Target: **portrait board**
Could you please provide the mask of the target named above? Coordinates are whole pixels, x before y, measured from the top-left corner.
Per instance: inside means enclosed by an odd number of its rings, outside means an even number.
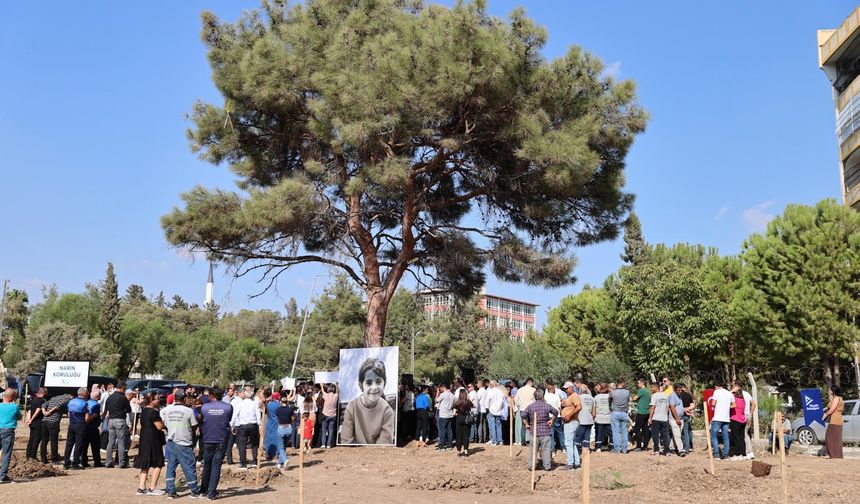
[[[338,375],[341,418],[339,433],[339,443],[343,445],[394,445],[396,441],[399,347],[341,349]]]

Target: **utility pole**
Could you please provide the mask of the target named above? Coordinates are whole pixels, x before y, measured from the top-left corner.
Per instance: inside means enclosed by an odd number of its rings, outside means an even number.
[[[312,301],[316,282],[318,277],[329,277],[332,275],[326,274],[316,274],[313,279],[312,286],[304,315],[299,337],[290,374],[290,378],[295,378],[294,373],[301,344],[309,313],[309,309]]]
[[[6,296],[8,284],[8,280],[4,280],[3,285],[2,294],[2,298],[0,298],[0,342],[2,342],[5,320]]]

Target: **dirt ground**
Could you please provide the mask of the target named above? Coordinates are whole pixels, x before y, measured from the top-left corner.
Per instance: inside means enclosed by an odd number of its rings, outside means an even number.
[[[406,503],[413,504],[450,503],[483,503],[502,504],[532,502],[546,504],[581,502],[582,471],[537,471],[536,491],[530,491],[530,473],[526,470],[527,449],[515,445],[512,458],[507,447],[473,446],[473,456],[459,459],[454,452],[437,452],[432,447],[419,449],[411,445],[405,448],[343,447],[327,450],[315,450],[304,459],[305,503]],[[758,459],[775,465],[769,477],[757,478],[750,474],[751,461],[716,461],[716,475],[707,474],[708,458],[702,441],[695,453],[687,458],[655,457],[645,453],[632,453],[625,456],[605,453],[592,454],[591,503],[735,502],[752,503],[780,502],[782,489],[779,457],[759,453]],[[25,429],[20,428],[16,439],[11,475],[18,483],[0,486],[0,503],[52,502],[61,496],[63,502],[86,503],[134,503],[154,501],[155,497],[136,497],[137,471],[133,469],[89,469],[82,471],[62,471],[60,466],[46,466],[30,461],[22,464],[27,437]],[[856,503],[860,492],[860,460],[835,460],[792,454],[787,457],[789,502]],[[290,468],[285,472],[279,472],[273,462],[262,464],[260,488],[256,486],[254,471],[239,472],[226,465],[219,490],[225,502],[258,503],[298,503],[298,453],[290,452]],[[562,464],[564,455],[560,451],[554,461]],[[180,496],[187,496],[188,490],[180,485]],[[60,451],[65,444],[61,434]]]

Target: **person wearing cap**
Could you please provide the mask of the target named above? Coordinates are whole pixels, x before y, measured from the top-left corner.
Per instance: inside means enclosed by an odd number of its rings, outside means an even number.
[[[580,467],[580,460],[579,453],[576,447],[576,432],[579,426],[578,415],[582,407],[580,399],[575,386],[572,382],[568,381],[563,384],[562,388],[568,394],[566,399],[562,400],[562,407],[560,417],[564,423],[563,427],[567,461],[567,464],[560,469],[564,470],[571,470]]]
[[[189,402],[183,390],[177,389],[174,394],[174,403],[161,410],[160,416],[167,431],[167,446],[166,450],[167,460],[166,491],[168,498],[177,498],[175,485],[176,471],[177,466],[181,466],[192,498],[199,498],[201,494],[197,483],[195,459],[193,448],[194,430],[198,423],[193,411],[187,404]]]

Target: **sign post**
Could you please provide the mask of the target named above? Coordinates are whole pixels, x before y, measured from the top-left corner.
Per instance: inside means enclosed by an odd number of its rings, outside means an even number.
[[[708,453],[710,465],[710,470],[711,476],[715,474],[714,458],[713,455],[714,448],[712,445],[712,441],[709,411],[707,401],[704,408],[703,407],[706,425],[706,434]]]
[[[774,437],[779,436],[779,441],[781,464],[782,495],[782,500],[783,504],[788,504],[788,494],[787,479],[785,459],[785,455],[784,436],[782,432],[782,428],[783,416],[781,412],[777,412],[778,426],[778,430],[774,430]]]
[[[531,437],[531,482],[531,490],[534,491],[535,489],[536,467],[537,463],[536,451],[537,445],[536,427],[537,419],[537,413],[533,413],[533,421],[531,427],[532,436]]]

